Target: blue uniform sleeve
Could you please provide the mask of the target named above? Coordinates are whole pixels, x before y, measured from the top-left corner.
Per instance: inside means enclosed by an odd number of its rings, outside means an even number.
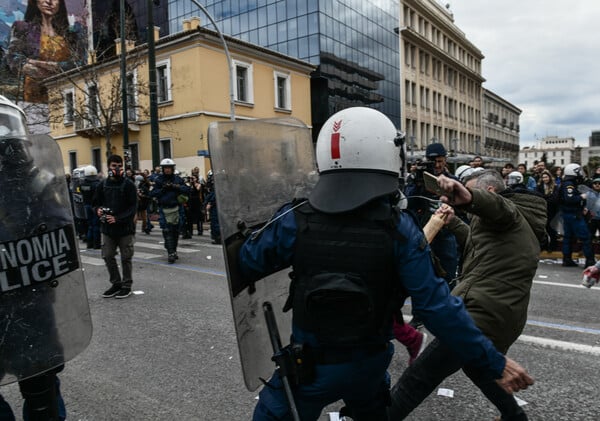
[[[469,315],[461,298],[452,296],[445,280],[436,276],[433,268],[429,247],[424,240],[423,234],[408,215],[402,214],[397,227],[402,236],[408,240],[396,242],[395,255],[397,259],[397,268],[402,284],[411,298],[413,313],[421,319],[427,328],[441,341],[454,350],[464,363],[482,369],[485,374],[492,378],[500,378],[505,365],[505,358],[494,347],[490,340],[482,334]]]
[[[266,228],[259,234],[255,236],[251,236],[246,240],[241,249],[239,255],[239,268],[242,274],[247,280],[252,281],[257,280],[290,266],[291,265],[296,237],[296,224],[293,210],[292,212],[290,203],[282,207],[274,216]]]
[[[176,180],[177,184],[179,187],[179,193],[188,194],[190,193],[191,189],[188,185],[186,185],[184,180],[180,177],[177,177]]]

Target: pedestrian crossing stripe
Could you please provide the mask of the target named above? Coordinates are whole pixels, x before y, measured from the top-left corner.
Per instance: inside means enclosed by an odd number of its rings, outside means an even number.
[[[134,249],[134,253],[133,260],[145,260],[162,259],[166,258],[166,251],[163,244],[155,242],[140,241],[136,238]],[[97,251],[82,249],[80,253],[82,263],[94,266],[102,266],[106,264]],[[177,253],[197,253],[201,251],[196,248],[182,247],[177,247]],[[197,246],[216,248],[222,249],[222,245],[216,245],[201,241]],[[139,250],[142,249],[160,250],[162,253],[149,253]]]

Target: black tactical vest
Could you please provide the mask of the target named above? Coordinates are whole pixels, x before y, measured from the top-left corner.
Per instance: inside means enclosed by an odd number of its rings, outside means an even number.
[[[307,202],[294,211],[298,228],[293,266],[294,272],[290,298],[293,308],[294,323],[301,328],[314,333],[322,344],[349,344],[370,341],[378,337],[383,339],[391,323],[391,314],[401,306],[398,302],[399,281],[394,261],[395,211],[388,203],[377,203],[360,210],[341,214],[325,214],[314,210]]]

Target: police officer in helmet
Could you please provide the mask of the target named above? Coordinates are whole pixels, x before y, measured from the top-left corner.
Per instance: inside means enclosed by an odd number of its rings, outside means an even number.
[[[578,186],[583,184],[584,178],[583,170],[579,164],[575,163],[566,165],[564,170],[563,179],[559,187],[558,196],[559,208],[562,215],[564,232],[563,237],[562,249],[563,259],[562,265],[568,267],[578,267],[577,263],[572,258],[572,241],[574,236],[582,242],[582,251],[586,258],[585,267],[593,266],[595,263],[595,258],[591,242],[591,235],[583,214],[586,200],[586,194],[579,193]]]
[[[87,248],[90,249],[100,249],[101,247],[100,221],[96,212],[94,211],[92,202],[96,190],[101,181],[98,178],[98,172],[95,166],[89,165],[83,168],[84,174],[84,179],[81,184],[80,187],[87,219],[87,224],[88,228],[86,236]]]
[[[59,148],[55,141],[46,135],[28,135],[25,112],[0,94],[0,244],[8,257],[18,243],[22,250],[1,271],[0,305],[2,312],[0,319],[1,342],[0,349],[0,386],[17,381],[23,400],[23,418],[29,421],[57,421],[66,419],[66,410],[60,391],[60,382],[57,374],[62,371],[66,362],[85,349],[91,337],[91,321],[75,237],[67,187],[64,182],[63,164]],[[15,420],[14,412],[0,394],[0,420]],[[45,248],[43,253],[34,256],[31,252],[35,244],[44,244],[45,240],[61,245]],[[60,273],[52,269],[51,261],[60,262]],[[34,270],[32,265],[45,268],[40,271]]]
[[[460,299],[450,295],[447,283],[434,274],[429,245],[411,215],[396,208],[400,159],[395,126],[384,114],[370,108],[356,107],[338,112],[325,123],[318,137],[316,151],[320,177],[308,199],[285,204],[262,230],[245,241],[238,255],[238,267],[245,280],[252,282],[290,266],[294,269],[286,308],[293,310],[291,346],[299,352],[302,365],[296,378],[291,381],[294,400],[300,420],[317,420],[324,407],[341,399],[354,420],[387,420],[386,407],[389,400],[389,377],[387,369],[394,351],[392,342],[392,319],[399,311],[406,297],[411,296],[414,313],[419,315],[429,330],[469,362],[479,367],[491,378],[502,379],[498,382],[510,392],[525,388],[533,381],[521,366],[500,354],[474,324]],[[292,418],[278,370],[261,391],[253,420],[287,420]]]
[[[169,158],[164,158],[160,164],[162,172],[155,179],[155,183],[153,188],[150,192],[150,196],[157,198],[159,207],[160,223],[164,240],[164,246],[167,251],[168,259],[168,263],[173,264],[178,257],[177,250],[179,235],[179,219],[180,217],[178,196],[181,194],[189,194],[190,187],[185,184],[183,179],[175,174],[175,162]]]

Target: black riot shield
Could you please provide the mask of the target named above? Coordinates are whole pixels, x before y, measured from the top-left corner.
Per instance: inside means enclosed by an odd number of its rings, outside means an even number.
[[[245,383],[249,390],[255,390],[262,384],[260,378],[267,378],[273,373],[272,350],[270,339],[262,309],[265,302],[271,303],[282,330],[281,337],[290,338],[291,314],[281,312],[289,292],[289,270],[284,270],[269,276],[250,286],[238,274],[236,261],[240,243],[240,222],[253,231],[261,226],[285,203],[295,198],[306,198],[317,180],[314,152],[309,129],[301,121],[291,118],[214,123],[209,126],[208,137],[212,168],[214,176],[219,219],[226,261],[234,320]]]
[[[47,135],[23,137],[0,137],[0,333],[0,385],[22,380],[61,365],[83,351],[90,342],[92,330],[91,319],[74,227],[68,190],[60,150],[56,142]]]

